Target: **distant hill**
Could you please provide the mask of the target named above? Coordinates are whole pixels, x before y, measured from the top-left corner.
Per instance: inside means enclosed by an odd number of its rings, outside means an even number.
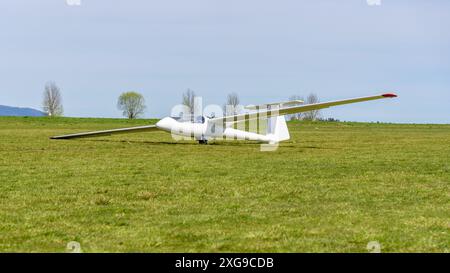
[[[46,116],[46,113],[40,111],[35,109],[30,108],[26,108],[14,107],[0,105],[0,116],[34,116],[32,117],[41,116]]]

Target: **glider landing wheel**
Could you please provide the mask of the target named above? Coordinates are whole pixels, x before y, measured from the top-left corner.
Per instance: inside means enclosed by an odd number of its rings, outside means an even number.
[[[199,144],[203,145],[207,145],[208,143],[208,141],[206,140],[199,140]]]

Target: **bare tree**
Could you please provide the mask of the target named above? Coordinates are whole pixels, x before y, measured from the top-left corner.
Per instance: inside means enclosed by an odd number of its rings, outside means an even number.
[[[123,111],[123,115],[129,118],[130,119],[134,119],[140,116],[144,113],[146,107],[145,105],[145,101],[144,97],[140,94],[136,92],[126,92],[121,94],[118,100],[118,102],[117,106],[119,110]]]
[[[224,107],[224,113],[227,115],[234,115],[238,114],[241,110],[240,108],[239,110],[240,101],[239,97],[237,93],[234,92],[229,94],[228,93],[226,105]]]
[[[195,98],[196,96],[194,91],[190,89],[186,89],[188,90],[182,95],[182,104],[186,106],[189,110],[189,114],[191,119],[193,119],[195,108]]]
[[[288,115],[288,120],[302,120],[304,115],[304,113],[298,113],[294,114]],[[304,101],[304,98],[302,96],[296,95],[291,95],[288,100],[290,101],[294,101],[299,100]]]
[[[45,86],[44,92],[43,95],[43,109],[48,115],[49,116],[62,116],[63,114],[62,96],[59,87],[53,82],[47,82]]]
[[[311,110],[313,111],[305,112],[303,115],[303,119],[305,120],[309,120],[314,121],[320,118],[320,110]],[[306,104],[312,104],[319,103],[320,101],[316,93],[310,93],[307,98],[306,100]]]

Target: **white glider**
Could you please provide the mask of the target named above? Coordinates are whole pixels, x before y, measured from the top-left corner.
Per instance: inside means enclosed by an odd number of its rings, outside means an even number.
[[[125,133],[144,132],[162,130],[170,133],[176,136],[188,137],[196,139],[201,144],[207,144],[208,140],[220,139],[249,140],[273,144],[291,139],[284,115],[293,114],[332,107],[335,106],[360,102],[397,97],[397,94],[388,93],[386,94],[364,97],[335,101],[303,105],[299,105],[302,101],[293,101],[267,104],[256,106],[253,105],[246,108],[254,111],[252,112],[216,118],[210,118],[201,116],[194,122],[190,121],[182,122],[170,117],[163,118],[154,125],[99,131],[73,134],[51,137],[51,139],[68,139],[88,137],[93,137]],[[267,120],[266,134],[261,134],[233,128],[235,124],[254,120]]]

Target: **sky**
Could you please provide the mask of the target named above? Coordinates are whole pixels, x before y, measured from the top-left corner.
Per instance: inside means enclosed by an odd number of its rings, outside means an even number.
[[[336,107],[325,110],[321,115],[348,121],[367,121],[425,123],[450,123],[450,1],[446,0],[227,0],[136,0],[127,1],[106,0],[1,0],[0,5],[0,105],[41,108],[43,88],[47,81],[54,81],[61,88],[66,116],[83,117],[122,117],[116,106],[118,96],[124,91],[137,91],[144,95],[147,105],[146,118],[159,118],[170,115],[173,106],[180,103],[182,93],[190,88],[203,97],[203,104],[224,104],[228,93],[236,92],[244,105],[283,101],[292,95],[306,95],[313,92],[323,101],[350,98],[394,91],[400,98]]]

